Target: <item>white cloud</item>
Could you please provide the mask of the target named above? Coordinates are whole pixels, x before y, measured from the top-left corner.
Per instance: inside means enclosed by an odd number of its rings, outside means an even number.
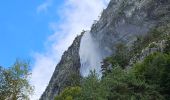
[[[101,12],[106,6],[106,4],[110,1],[108,0],[65,0],[65,4],[63,5],[62,10],[58,11],[61,18],[62,22],[61,24],[57,26],[58,25],[54,22],[49,22],[49,26],[54,32],[55,33],[47,38],[49,39],[45,42],[47,46],[47,51],[43,53],[35,53],[34,56],[35,62],[33,66],[32,77],[31,81],[32,83],[35,87],[35,94],[32,98],[32,100],[37,100],[41,95],[45,89],[48,84],[48,83],[59,60],[62,54],[71,44],[74,39],[77,35],[78,34],[80,34],[83,29],[85,30],[89,30],[94,20],[98,18],[98,16]],[[45,10],[46,10],[48,6],[41,7],[39,9],[41,12],[43,8]],[[45,2],[44,5],[46,5]]]
[[[46,0],[45,2],[41,4],[37,7],[37,11],[38,13],[43,12],[47,12],[49,6],[50,7],[52,3],[52,0]]]

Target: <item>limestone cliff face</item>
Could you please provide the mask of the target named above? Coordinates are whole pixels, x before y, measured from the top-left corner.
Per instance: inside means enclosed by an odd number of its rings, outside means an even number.
[[[66,86],[70,86],[73,82],[75,80],[71,80],[71,77],[74,76],[80,76],[80,72],[79,71],[80,67],[80,63],[79,52],[80,42],[82,35],[78,36],[77,36],[74,41],[72,45],[69,47],[67,51],[65,51],[62,57],[60,62],[59,63],[56,67],[56,68],[48,85],[45,91],[41,97],[40,100],[53,100],[55,96],[63,90]]]
[[[107,56],[108,55],[114,53],[114,49],[116,44],[122,42],[127,44],[131,44],[135,40],[137,35],[143,35],[147,34],[150,29],[160,26],[167,23],[170,23],[170,0],[111,0],[108,6],[103,12],[101,16],[100,20],[93,24],[90,32],[93,38],[98,44],[100,47],[102,51],[103,55]],[[80,61],[79,52],[80,42],[82,35],[81,35],[77,37],[76,37],[73,43],[69,48],[63,55],[58,65],[57,65],[52,77],[45,91],[41,97],[40,100],[53,100],[55,95],[59,94],[63,89],[64,87],[69,86],[75,81],[70,81],[70,76],[72,76],[72,74],[77,74],[75,75],[80,76]]]
[[[92,26],[91,33],[96,41],[98,42],[103,50],[104,53],[109,54],[113,52],[114,50],[115,44],[120,42],[129,43],[129,44],[133,42],[133,41],[137,35],[145,35],[150,29],[163,24],[170,22],[170,0],[111,0],[107,8],[107,9],[104,10],[102,15],[99,21],[98,21]]]

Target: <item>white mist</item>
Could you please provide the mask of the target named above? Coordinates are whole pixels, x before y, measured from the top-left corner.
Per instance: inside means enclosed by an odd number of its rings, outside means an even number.
[[[88,76],[91,70],[93,71],[94,69],[97,73],[97,75],[98,73],[100,77],[101,75],[101,63],[103,58],[102,57],[101,52],[100,54],[100,49],[98,47],[98,43],[95,42],[91,36],[90,32],[88,31],[86,32],[85,32],[81,40],[79,53],[80,57],[80,61],[81,65],[80,70],[81,75],[84,77]]]

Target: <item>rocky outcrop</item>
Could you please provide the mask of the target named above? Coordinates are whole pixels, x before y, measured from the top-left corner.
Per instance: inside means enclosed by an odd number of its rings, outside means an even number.
[[[153,28],[170,22],[170,0],[111,0],[107,8],[103,12],[99,21],[94,24],[93,25],[91,31],[92,34],[94,39],[99,43],[101,48],[105,54],[110,54],[114,51],[115,47],[114,45],[121,42],[126,43],[132,43],[137,35],[144,35]]]
[[[135,56],[130,59],[129,64],[129,66],[128,64],[126,68],[132,67],[134,63],[135,65],[136,62],[140,62],[144,60],[145,58],[145,57],[149,56],[149,55],[154,53],[157,52],[164,52],[164,50],[166,46],[166,40],[160,40],[162,41],[153,42],[148,45],[149,46],[145,48],[141,51],[142,52],[135,55]]]
[[[75,82],[73,81],[77,81],[72,79],[72,76],[76,77],[80,76],[80,72],[79,71],[80,67],[80,63],[79,52],[80,42],[82,35],[78,36],[77,36],[74,41],[72,45],[69,47],[67,51],[65,51],[62,57],[60,62],[59,63],[56,67],[56,68],[48,85],[45,91],[41,97],[40,100],[53,100],[55,96],[59,94],[66,86],[68,86],[73,85],[71,84]]]

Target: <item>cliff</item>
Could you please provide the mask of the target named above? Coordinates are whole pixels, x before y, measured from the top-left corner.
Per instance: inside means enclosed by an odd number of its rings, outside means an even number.
[[[91,33],[93,37],[99,44],[101,48],[105,54],[110,54],[114,51],[115,47],[114,45],[118,43],[127,43],[131,44],[132,42],[136,40],[136,36],[144,35],[148,33],[151,29],[164,25],[165,25],[170,22],[170,1],[168,0],[111,0],[107,8],[107,9],[104,10],[100,19],[97,23],[93,24],[91,31]]]
[[[148,34],[148,33],[151,29],[165,25],[170,22],[170,0],[111,0],[108,6],[103,12],[101,16],[100,20],[93,24],[90,33],[95,42],[99,44],[99,48],[103,56],[105,57],[113,53],[115,49],[115,45],[118,43],[124,43],[128,45],[130,45],[135,41],[137,36],[144,35]],[[62,91],[64,87],[72,85],[72,84],[76,82],[70,79],[72,79],[71,77],[75,75],[75,76],[80,77],[80,66],[81,68],[79,53],[81,39],[82,35],[81,35],[77,37],[76,37],[73,43],[69,48],[63,55],[58,65],[57,65],[52,77],[45,91],[41,97],[40,100],[51,100],[55,97],[54,96],[58,94]]]
[[[79,52],[80,42],[82,35],[79,36],[77,36],[73,42],[73,44],[69,47],[67,51],[65,51],[61,59],[61,60],[57,66],[47,87],[40,99],[41,100],[53,100],[55,96],[61,92],[66,86],[71,86],[73,83],[78,84],[75,82],[77,81],[71,78],[78,77],[80,76],[79,68],[80,70],[80,63]]]

